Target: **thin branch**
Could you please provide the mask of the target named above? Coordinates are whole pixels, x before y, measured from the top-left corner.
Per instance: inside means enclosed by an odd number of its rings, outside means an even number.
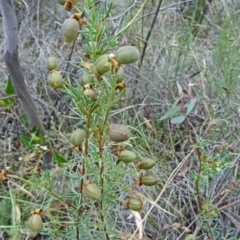
[[[157,17],[159,13],[160,8],[162,3],[162,0],[159,0],[159,1],[155,14],[153,19],[149,30],[145,40],[144,43],[143,50],[142,52],[140,61],[139,66],[140,67],[142,66],[142,62],[145,55],[146,50],[149,38],[150,38],[152,31],[156,21]]]
[[[219,211],[221,211],[228,208],[233,206],[237,204],[240,204],[240,199],[239,199],[235,201],[223,206],[219,208],[218,207]]]

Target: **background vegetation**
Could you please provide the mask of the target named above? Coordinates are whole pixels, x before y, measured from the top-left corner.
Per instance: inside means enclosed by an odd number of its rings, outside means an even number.
[[[144,220],[142,226],[146,239],[183,239],[189,234],[194,234],[197,239],[239,239],[240,234],[239,141],[239,49],[240,21],[239,17],[240,3],[236,0],[207,1],[203,0],[187,1],[161,1],[161,6],[150,36],[141,66],[134,64],[124,66],[125,73],[126,93],[120,103],[112,109],[110,116],[112,121],[126,124],[131,126],[133,138],[132,143],[135,152],[142,156],[153,157],[158,161],[152,172],[159,178],[155,187],[143,187],[138,189],[145,197],[143,210],[139,213]],[[39,146],[28,147],[19,139],[22,135],[34,138],[34,134],[27,125],[25,116],[17,100],[8,109],[0,104],[0,163],[1,169],[9,168],[9,184],[0,184],[0,239],[25,239],[28,235],[27,221],[32,209],[40,207],[46,211],[43,231],[34,239],[75,239],[75,223],[77,219],[72,210],[52,193],[43,188],[48,184],[62,193],[67,198],[72,198],[67,188],[77,189],[79,179],[75,169],[78,155],[72,152],[68,137],[77,124],[82,125],[71,110],[69,98],[62,91],[55,91],[48,86],[47,77],[46,61],[49,56],[57,56],[63,76],[78,80],[83,70],[80,65],[84,40],[80,34],[73,48],[62,41],[61,24],[70,15],[55,1],[15,1],[16,10],[19,24],[19,52],[21,65],[27,82],[47,132],[50,146],[70,161],[65,168],[55,163],[51,171],[43,171],[38,160]],[[150,29],[159,1],[149,0],[134,24],[118,41],[118,47],[124,45],[134,45],[142,52],[145,46],[144,41]],[[107,226],[114,239],[139,239],[135,233],[137,221],[123,203],[117,203],[107,214]],[[107,22],[110,31],[114,32],[123,28],[138,12],[144,1],[125,1],[113,1],[113,7]],[[89,227],[81,222],[79,229],[84,239],[106,239],[100,234],[101,224]],[[8,76],[6,67],[0,55],[0,99],[6,98],[5,88]],[[174,124],[174,117],[184,115],[188,110],[183,106],[188,103],[192,103],[193,108],[180,124]],[[130,184],[138,176],[134,172],[121,180]],[[99,6],[109,6],[111,1],[102,1]],[[4,43],[2,33],[0,39],[1,49]]]

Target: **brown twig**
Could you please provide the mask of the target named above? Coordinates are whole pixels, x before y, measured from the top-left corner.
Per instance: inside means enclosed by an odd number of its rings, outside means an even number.
[[[144,44],[143,49],[140,60],[139,67],[143,66],[142,65],[142,62],[145,55],[146,50],[149,38],[150,38],[152,31],[156,21],[157,17],[159,13],[160,8],[162,3],[162,0],[160,0],[157,7],[155,14],[153,19],[149,30],[145,40],[144,39]]]
[[[240,203],[240,199],[239,199],[235,201],[223,206],[219,208],[217,208],[221,211],[228,208],[232,206]]]

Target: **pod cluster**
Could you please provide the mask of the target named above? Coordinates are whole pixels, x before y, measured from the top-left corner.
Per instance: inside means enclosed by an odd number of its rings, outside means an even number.
[[[125,164],[136,163],[136,167],[141,171],[145,171],[145,173],[140,173],[138,179],[135,183],[135,185],[143,186],[141,185],[149,186],[154,186],[158,181],[157,177],[153,174],[148,171],[153,168],[156,164],[155,160],[150,158],[145,158],[138,160],[137,154],[133,151],[126,149],[130,146],[130,142],[131,132],[127,125],[111,123],[108,128],[108,134],[109,140],[113,143],[112,146],[113,146],[112,150],[117,159],[117,163],[121,162]],[[84,185],[83,193],[88,199],[97,201],[101,196],[101,192],[99,188],[96,184],[89,180],[87,180]],[[81,151],[84,142],[86,137],[86,132],[82,129],[77,129],[70,135],[70,141],[76,151]],[[138,211],[142,209],[143,205],[140,199],[132,198],[128,198],[126,201],[125,206],[131,210]]]
[[[143,170],[146,172],[144,173],[140,173],[138,179],[135,183],[135,185],[143,186],[141,185],[150,186],[154,186],[157,182],[158,181],[157,177],[153,174],[148,171],[153,168],[156,164],[155,160],[150,158],[144,158],[140,160],[137,160],[137,156],[136,153],[130,150],[126,149],[130,144],[126,141],[129,141],[130,136],[130,132],[129,128],[125,125],[119,124],[110,124],[109,129],[109,139],[114,142],[113,146],[113,151],[117,156],[118,161],[127,164],[131,163],[136,162],[136,165],[139,170]],[[125,203],[126,208],[128,208],[132,210],[137,211],[141,210],[143,206],[143,204],[140,199],[132,198],[127,198],[126,202]]]
[[[64,83],[64,81],[61,73],[62,72],[57,69],[58,67],[58,62],[56,57],[49,57],[47,60],[46,64],[47,70],[48,68],[49,74],[47,80],[49,85],[54,89],[58,89],[63,87]]]

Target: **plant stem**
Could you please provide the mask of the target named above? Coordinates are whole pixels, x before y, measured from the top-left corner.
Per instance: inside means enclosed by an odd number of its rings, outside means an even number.
[[[103,155],[102,153],[103,149],[102,144],[103,146],[103,137],[102,139],[103,130],[98,129],[99,133],[98,135],[98,139],[99,157],[99,169],[100,179],[101,191],[101,195],[103,195],[104,191],[104,177],[103,179],[104,168],[102,159]],[[109,236],[108,235],[106,226],[104,222],[104,217],[102,213],[103,207],[103,202],[101,198],[99,205],[100,205],[100,216],[102,223],[103,221],[104,226],[104,230],[106,239],[109,240],[110,240]],[[103,126],[105,126],[104,124]]]
[[[82,161],[81,169],[80,170],[81,178],[79,190],[80,194],[80,208],[78,210],[78,216],[79,218],[85,209],[81,207],[82,201],[83,188],[84,184],[84,180],[83,176],[85,175],[85,158],[89,157],[88,156],[88,143],[89,135],[89,130],[91,123],[91,114],[89,114],[87,115],[86,124],[86,129],[87,127],[85,143],[84,154],[85,155]],[[77,225],[76,230],[76,236],[77,240],[80,240],[79,235],[79,229]]]
[[[197,154],[199,161],[200,166],[199,166],[197,175],[197,179],[195,181],[196,191],[197,195],[198,205],[201,212],[202,210],[202,206],[199,187],[200,176],[202,168],[201,153],[199,147],[197,147],[196,152],[197,150]]]

